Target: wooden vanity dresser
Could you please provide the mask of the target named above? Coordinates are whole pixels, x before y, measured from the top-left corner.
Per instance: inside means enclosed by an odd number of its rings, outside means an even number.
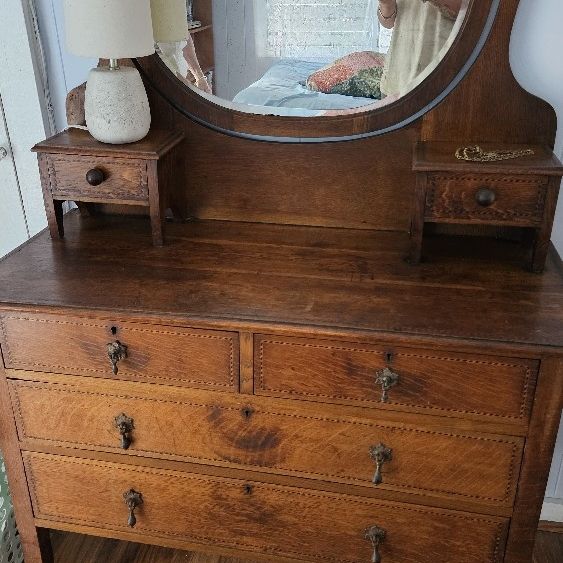
[[[411,158],[417,142],[512,144],[554,148],[556,117],[550,106],[519,88],[509,68],[508,46],[518,0],[484,0],[472,3],[470,18],[443,64],[414,93],[379,111],[309,120],[240,113],[212,103],[176,81],[156,56],[136,61],[147,86],[155,130],[178,132],[173,165],[162,168],[170,204],[184,220],[167,223],[165,245],[152,246],[149,217],[113,215],[105,200],[87,218],[74,211],[65,217],[64,239],[42,233],[0,262],[0,445],[6,461],[26,563],[51,563],[48,528],[259,560],[330,563],[530,563],[563,402],[563,280],[560,260],[552,247],[541,275],[522,269],[528,247],[518,239],[504,240],[502,231],[472,233],[496,236],[425,236],[425,260],[415,266],[407,262],[416,180]],[[471,69],[442,101],[407,121],[444,90],[464,65]],[[335,143],[335,136],[367,132],[388,132]],[[480,37],[483,50],[466,65]]]

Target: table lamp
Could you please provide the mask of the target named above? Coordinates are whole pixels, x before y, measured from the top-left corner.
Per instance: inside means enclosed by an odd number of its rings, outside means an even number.
[[[186,78],[189,68],[183,52],[188,34],[186,0],[151,0],[152,17],[154,40],[157,44],[157,50],[164,62],[172,72],[179,74],[182,78]]]
[[[149,132],[151,119],[149,103],[143,83],[138,71],[132,67],[119,67],[118,59],[146,56],[155,53],[151,17],[150,0],[64,0],[65,11],[66,37],[68,50],[79,56],[109,59],[109,67],[91,69],[86,86],[85,108],[86,124],[91,135],[101,142],[115,144],[131,143],[142,139]]]

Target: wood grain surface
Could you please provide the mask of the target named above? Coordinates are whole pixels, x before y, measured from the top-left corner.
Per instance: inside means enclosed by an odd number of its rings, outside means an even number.
[[[379,415],[373,419],[357,417],[335,416],[334,409],[288,404],[284,401],[202,393],[161,394],[157,387],[150,396],[126,397],[106,382],[104,390],[36,383],[12,382],[11,393],[20,437],[24,449],[32,444],[99,450],[130,455],[133,463],[136,456],[146,456],[261,471],[354,485],[372,490],[383,490],[439,497],[451,501],[450,506],[456,509],[456,498],[490,506],[504,514],[512,506],[518,478],[523,442],[521,438],[450,430],[447,420],[420,418],[418,425],[398,424]],[[376,466],[369,449],[383,443],[392,450],[392,458],[382,468],[383,482],[376,486],[372,482]],[[122,412],[133,420],[132,445],[124,452],[115,420]],[[188,431],[190,439],[181,439]]]
[[[407,233],[357,231],[220,222],[201,222],[167,225],[169,237],[166,248],[151,248],[149,223],[142,218],[112,217],[81,218],[74,212],[65,218],[66,240],[53,242],[45,232],[0,263],[0,303],[37,305],[105,311],[116,317],[121,312],[207,320],[229,324],[245,322],[265,323],[267,327],[299,325],[390,334],[540,345],[550,347],[563,346],[563,290],[559,259],[552,253],[543,276],[523,272],[521,264],[525,249],[518,244],[488,239],[438,237],[426,242],[432,260],[414,268],[404,261],[409,245]]]
[[[55,563],[74,563],[78,561],[85,563],[98,563],[103,560],[115,563],[251,563],[251,559],[241,559],[230,557],[183,551],[132,543],[68,533],[52,532],[53,544],[56,556]],[[536,544],[532,563],[559,563],[563,558],[563,535],[539,531],[536,536]]]
[[[364,536],[366,528],[376,525],[387,530],[388,535],[381,549],[385,561],[396,563],[431,563],[447,552],[452,560],[466,563],[501,562],[507,521],[503,519],[380,501],[265,484],[106,463],[34,453],[24,453],[25,466],[31,481],[31,492],[35,514],[39,519],[51,521],[56,529],[58,521],[104,529],[130,531],[127,526],[127,510],[122,494],[132,488],[143,494],[144,504],[137,510],[137,524],[132,532],[144,541],[165,536],[181,540],[261,552],[278,557],[309,561],[328,561],[336,563],[364,563],[371,555],[371,546]],[[468,535],[473,539],[469,550],[466,541]],[[88,499],[87,504],[76,502],[77,498]],[[416,528],[411,525],[413,517],[417,519]]]

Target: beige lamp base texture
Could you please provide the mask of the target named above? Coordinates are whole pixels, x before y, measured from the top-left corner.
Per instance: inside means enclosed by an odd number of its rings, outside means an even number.
[[[149,132],[151,121],[150,107],[144,85],[138,71],[130,67],[125,67],[117,70],[110,70],[106,68],[97,68],[90,71],[86,89],[85,104],[85,114],[87,127],[91,135],[100,142],[112,144],[123,144],[135,142],[145,137]]]

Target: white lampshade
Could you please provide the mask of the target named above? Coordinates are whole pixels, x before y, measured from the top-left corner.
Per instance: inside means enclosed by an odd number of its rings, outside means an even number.
[[[151,4],[154,39],[157,42],[171,43],[186,40],[188,33],[186,0],[151,0]]]
[[[110,59],[131,58],[146,56],[155,52],[151,17],[150,0],[64,0],[66,37],[68,50],[79,56]]]

